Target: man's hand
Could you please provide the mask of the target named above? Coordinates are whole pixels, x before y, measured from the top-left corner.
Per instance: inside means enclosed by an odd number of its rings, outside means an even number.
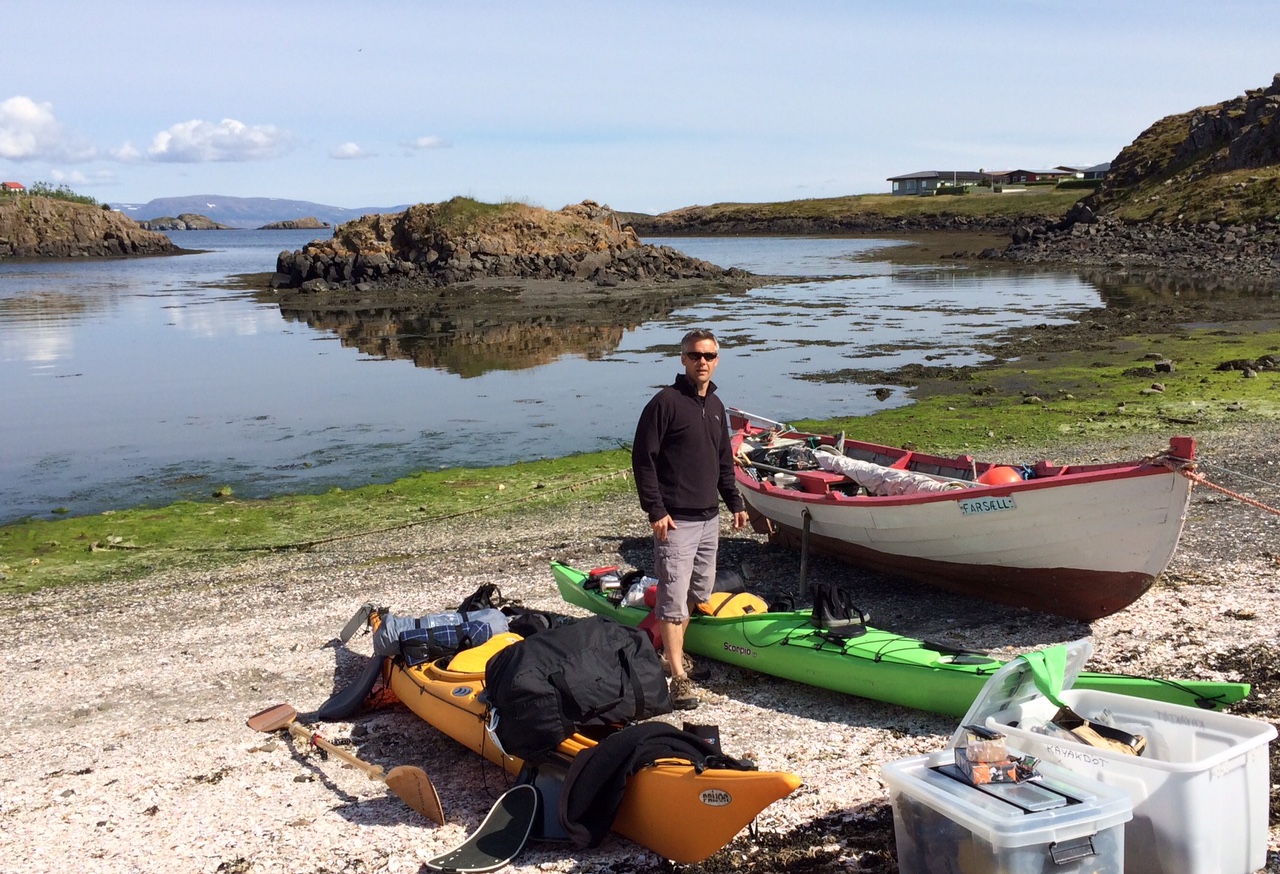
[[[673,530],[677,528],[675,522],[669,514],[651,524],[655,540],[665,542],[667,539],[667,534],[669,530]]]
[[[734,529],[744,529],[749,523],[749,516],[747,510],[743,510],[735,513],[733,517],[733,525]]]

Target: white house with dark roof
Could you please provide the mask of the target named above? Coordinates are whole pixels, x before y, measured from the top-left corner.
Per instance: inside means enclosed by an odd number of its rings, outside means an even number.
[[[930,170],[888,177],[893,195],[916,195],[937,193],[938,188],[984,186],[995,186],[1053,182],[1069,179],[1102,180],[1110,171],[1110,161],[1087,167],[1061,165],[1050,170],[1030,170],[1026,169],[963,171]]]
[[[916,195],[936,192],[938,188],[972,186],[983,182],[986,176],[980,172],[970,171],[946,171],[930,170],[896,176],[888,179],[892,185],[891,193],[897,195]]]
[[[1110,161],[1090,166],[1076,166],[1062,165],[1054,169],[1065,171],[1080,179],[1104,179],[1110,169]]]

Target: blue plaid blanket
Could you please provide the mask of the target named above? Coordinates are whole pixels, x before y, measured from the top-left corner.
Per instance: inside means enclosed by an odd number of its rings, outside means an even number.
[[[416,618],[386,614],[374,638],[374,649],[379,655],[403,658],[407,664],[415,665],[485,643],[495,634],[507,631],[507,617],[500,610],[488,608],[469,612],[448,611]]]

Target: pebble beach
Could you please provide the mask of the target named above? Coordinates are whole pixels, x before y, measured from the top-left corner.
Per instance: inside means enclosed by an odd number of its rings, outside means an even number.
[[[318,727],[326,737],[378,765],[419,765],[436,783],[447,817],[442,827],[425,820],[356,768],[309,753],[285,735],[252,732],[245,718],[275,703],[292,703],[303,720],[356,674],[371,651],[367,635],[342,648],[335,638],[354,610],[367,601],[410,615],[450,609],[485,582],[533,607],[580,616],[558,598],[547,564],[648,566],[648,527],[631,493],[542,512],[533,504],[514,514],[481,513],[384,534],[353,536],[303,552],[262,555],[216,569],[158,570],[136,580],[0,598],[4,641],[0,717],[8,741],[0,756],[0,872],[145,872],[162,866],[192,872],[418,872],[426,860],[462,842],[510,782],[501,770],[457,746],[402,707],[393,706]],[[1218,490],[1196,486],[1180,550],[1156,586],[1129,609],[1089,624],[963,598],[817,557],[809,563],[810,580],[838,582],[880,627],[1007,657],[1052,644],[1088,638],[1096,651],[1087,668],[1157,676],[1217,678],[1252,682],[1254,692],[1232,712],[1280,723],[1280,517]],[[802,788],[762,812],[753,835],[745,832],[699,867],[708,871],[896,871],[892,819],[880,764],[944,747],[955,720],[714,665],[698,710],[659,718],[718,726],[726,752],[802,777]],[[1200,435],[1201,471],[1214,483],[1272,508],[1280,504],[1270,429],[1253,427]],[[679,867],[613,835],[597,850],[579,851],[559,843],[530,844],[508,870],[519,872],[672,870]],[[764,597],[796,591],[799,555],[726,525],[720,566],[738,570]],[[1121,439],[1019,450],[1065,463],[1139,456],[1161,449],[1161,437],[1132,434]],[[1275,787],[1268,871],[1280,871]]]

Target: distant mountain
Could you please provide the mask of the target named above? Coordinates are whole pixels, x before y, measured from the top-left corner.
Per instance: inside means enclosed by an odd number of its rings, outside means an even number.
[[[111,207],[138,221],[190,213],[198,214],[234,228],[258,228],[270,223],[296,220],[306,217],[312,217],[335,226],[367,214],[403,212],[409,205],[382,207],[345,208],[304,201],[273,198],[223,196],[219,195],[189,195],[191,196],[156,198],[144,204],[112,203]]]

